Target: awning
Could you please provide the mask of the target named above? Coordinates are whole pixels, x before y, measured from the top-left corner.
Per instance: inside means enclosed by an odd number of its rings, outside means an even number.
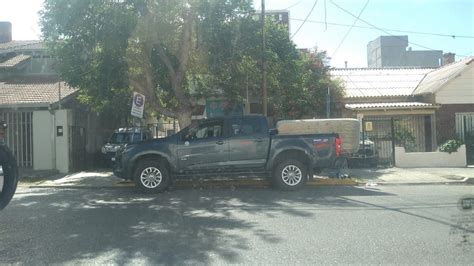
[[[436,109],[440,107],[439,105],[434,105],[429,103],[417,102],[392,102],[390,103],[363,103],[347,104],[346,103],[345,108],[351,110],[377,110],[398,109],[396,110],[405,109]]]

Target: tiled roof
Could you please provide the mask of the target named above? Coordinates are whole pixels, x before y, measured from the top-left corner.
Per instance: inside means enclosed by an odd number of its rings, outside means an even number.
[[[430,68],[343,68],[341,69],[332,69],[330,72],[333,78],[342,80],[345,87],[345,93],[347,98],[378,97],[401,96],[410,96],[414,90],[426,74],[434,69]]]
[[[471,56],[457,62],[452,63],[432,71],[426,75],[424,79],[420,83],[414,91],[413,94],[416,95],[428,93],[435,93],[444,86],[447,82],[456,77],[474,64],[474,56]]]
[[[419,102],[395,102],[393,103],[364,103],[350,104],[346,104],[345,107],[352,110],[357,109],[399,109],[408,108],[412,109],[417,108],[437,108],[438,106],[432,104]]]
[[[0,54],[5,52],[7,53],[15,51],[23,48],[26,47],[34,45],[41,45],[41,41],[37,40],[33,40],[35,41],[13,41],[5,43],[0,43]]]
[[[48,80],[41,80],[39,79],[35,81],[31,80],[27,80],[23,82],[18,82],[0,81],[0,107],[31,106],[35,106],[42,105],[46,106],[50,104],[57,103],[59,100],[59,85],[58,81]],[[61,99],[67,98],[79,90],[69,86],[65,83],[61,81]]]
[[[0,63],[0,68],[9,68],[14,67],[23,62],[31,58],[31,56],[27,55],[19,54],[21,55],[17,55],[12,58],[5,60],[7,61],[1,62]]]
[[[16,51],[21,52],[27,50],[43,50],[47,48],[43,42],[36,42],[34,43],[28,44],[20,46],[15,49]]]

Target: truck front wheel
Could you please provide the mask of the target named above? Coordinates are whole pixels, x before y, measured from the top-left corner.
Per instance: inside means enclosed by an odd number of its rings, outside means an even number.
[[[134,174],[134,178],[137,188],[141,191],[147,193],[156,193],[161,192],[168,188],[170,184],[170,178],[168,170],[164,165],[154,161],[150,160],[145,160],[139,162],[136,169]]]
[[[279,188],[283,190],[296,190],[302,187],[306,182],[308,173],[306,168],[300,161],[292,159],[288,159],[278,164],[274,171],[273,176],[273,180],[275,185]]]

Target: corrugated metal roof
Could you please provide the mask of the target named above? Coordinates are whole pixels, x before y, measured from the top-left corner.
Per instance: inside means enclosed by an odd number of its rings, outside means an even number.
[[[35,81],[30,80],[26,82],[19,83],[0,81],[0,107],[5,106],[13,106],[18,105],[25,106],[28,104],[36,105],[41,104],[48,104],[57,103],[59,100],[59,85],[57,81],[39,80]],[[79,90],[69,86],[65,83],[61,81],[61,98],[63,99],[78,91]]]
[[[347,104],[344,106],[348,109],[393,109],[414,108],[437,108],[438,106],[432,104],[419,102],[393,102],[389,103],[363,103],[351,104]]]
[[[21,55],[17,55],[3,62],[0,62],[0,68],[9,68],[14,67],[19,64],[31,58],[31,56],[27,55],[19,54]]]
[[[333,78],[342,80],[345,86],[345,93],[348,98],[376,97],[399,96],[410,96],[414,90],[426,74],[433,70],[432,68],[346,68],[341,69],[332,69],[330,72]]]
[[[413,94],[416,95],[428,93],[435,93],[444,86],[447,82],[456,77],[467,69],[473,65],[474,57],[472,56],[456,62],[452,63],[432,71],[426,75],[424,79],[420,83],[414,91]]]

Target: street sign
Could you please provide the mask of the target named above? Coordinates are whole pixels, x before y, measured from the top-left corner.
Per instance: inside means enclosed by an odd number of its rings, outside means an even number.
[[[144,109],[145,101],[145,96],[139,93],[135,92],[134,91],[133,97],[133,101],[131,111],[131,115],[135,117],[142,118],[143,118]]]

